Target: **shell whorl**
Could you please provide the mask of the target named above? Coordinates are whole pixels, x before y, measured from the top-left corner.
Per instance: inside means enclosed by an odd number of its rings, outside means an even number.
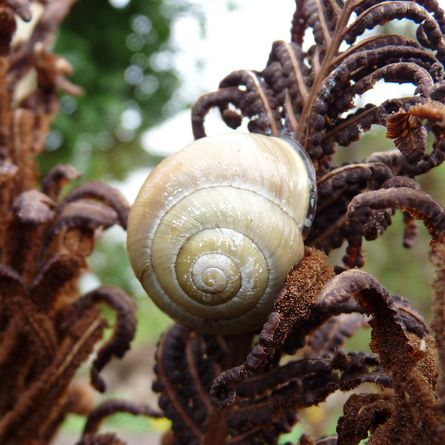
[[[303,255],[304,248],[302,232],[313,204],[314,190],[311,167],[302,154],[285,139],[261,135],[232,133],[198,140],[161,162],[151,173],[142,187],[130,214],[128,229],[128,250],[133,268],[147,293],[161,309],[179,322],[200,331],[229,335],[253,330],[262,324],[270,311],[275,296],[282,286],[289,270]]]

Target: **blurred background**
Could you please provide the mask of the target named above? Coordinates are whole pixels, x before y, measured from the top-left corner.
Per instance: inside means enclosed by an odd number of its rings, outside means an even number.
[[[145,177],[162,158],[191,142],[190,106],[202,93],[215,90],[220,80],[232,70],[244,68],[261,70],[265,65],[273,40],[289,40],[290,24],[295,5],[293,0],[280,0],[274,3],[251,0],[107,0],[99,2],[79,0],[63,25],[56,42],[56,53],[63,55],[73,65],[74,74],[70,80],[86,89],[82,97],[61,96],[59,113],[46,142],[46,151],[39,157],[42,174],[60,162],[73,164],[83,175],[80,181],[101,180],[118,187],[131,204]],[[89,261],[91,271],[82,278],[82,291],[88,291],[102,283],[119,286],[135,298],[138,306],[138,331],[132,349],[123,360],[110,363],[104,374],[109,386],[106,398],[120,397],[156,405],[156,399],[150,389],[155,344],[160,334],[169,325],[169,320],[153,306],[132,274],[125,250],[125,232],[116,227],[103,235]],[[430,317],[432,270],[428,261],[428,236],[419,225],[419,236],[412,250],[402,248],[402,217],[397,215],[392,226],[381,239],[365,245],[367,263],[364,267],[392,291],[408,297],[415,308]],[[116,414],[103,427],[116,432],[130,443],[157,443],[159,435],[170,426],[166,420],[157,421]],[[336,419],[341,413],[334,407],[344,395],[333,395],[323,406],[312,408],[303,414],[301,423],[282,440],[297,440],[303,431],[318,436],[335,432]],[[385,138],[383,128],[373,128],[358,144],[339,151],[336,160],[362,159],[372,152],[393,148],[393,142]],[[415,88],[410,85],[397,86],[380,84],[360,101],[379,103],[390,97],[400,97],[412,94]],[[444,168],[438,168],[421,183],[435,198],[445,202]],[[56,444],[73,444],[83,427],[83,418],[71,415]],[[370,333],[363,331],[350,342],[349,349],[366,349]],[[206,120],[209,134],[227,131],[214,113]],[[413,28],[409,22],[401,21],[391,26],[410,34]],[[339,263],[342,252],[332,254],[333,261]],[[85,368],[79,378],[89,379]]]

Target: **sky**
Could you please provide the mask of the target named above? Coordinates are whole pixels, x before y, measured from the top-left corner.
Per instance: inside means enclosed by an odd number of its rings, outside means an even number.
[[[260,70],[265,66],[273,40],[289,40],[290,26],[294,8],[294,0],[276,0],[271,11],[271,2],[254,0],[237,0],[230,2],[226,0],[194,0],[193,2],[205,17],[206,36],[202,36],[200,26],[193,16],[184,16],[175,21],[172,34],[172,41],[177,53],[174,63],[183,83],[178,93],[179,99],[193,103],[201,94],[217,89],[219,81],[232,71],[243,68]],[[144,145],[153,153],[165,155],[177,150],[193,140],[190,123],[190,110],[185,110],[155,129],[147,133],[142,140]],[[222,131],[223,125],[218,126],[215,118],[209,132]],[[166,135],[170,136],[169,143],[165,143]],[[236,6],[230,8],[231,2]],[[173,136],[171,128],[175,129]]]

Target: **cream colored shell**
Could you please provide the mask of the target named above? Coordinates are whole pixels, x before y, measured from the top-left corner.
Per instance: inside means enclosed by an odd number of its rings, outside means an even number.
[[[132,267],[147,293],[159,307],[177,321],[198,331],[228,335],[251,331],[260,326],[265,320],[289,270],[303,255],[302,229],[308,214],[312,188],[307,163],[285,139],[263,135],[233,133],[199,139],[163,161],[153,170],[142,187],[130,213],[128,229],[128,249]]]

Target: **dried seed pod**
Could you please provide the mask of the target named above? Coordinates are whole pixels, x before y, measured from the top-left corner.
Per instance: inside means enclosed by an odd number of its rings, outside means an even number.
[[[199,331],[228,335],[251,331],[261,326],[270,312],[274,298],[283,285],[287,274],[294,264],[302,258],[304,249],[303,234],[310,225],[315,205],[315,176],[312,165],[300,147],[290,139],[254,134],[233,133],[198,140],[166,159],[154,169],[142,187],[130,213],[128,229],[128,249],[131,262],[136,275],[149,295],[162,310],[179,322]]]

